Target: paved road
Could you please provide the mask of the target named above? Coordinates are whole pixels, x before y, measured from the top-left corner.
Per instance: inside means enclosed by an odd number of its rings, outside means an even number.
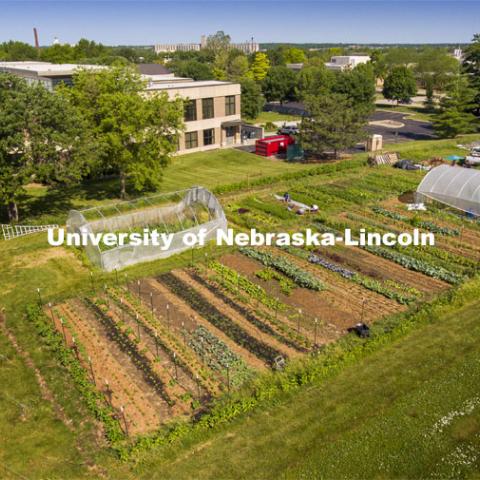
[[[376,111],[370,118],[370,121],[379,121],[390,120],[404,124],[404,126],[398,129],[394,129],[375,125],[367,125],[367,131],[371,134],[378,134],[383,135],[383,143],[397,143],[407,141],[432,139],[434,135],[431,123],[427,122],[423,122],[416,120],[412,120],[408,118],[409,116],[403,113],[395,112]]]
[[[366,128],[369,134],[378,134],[383,135],[383,139],[384,143],[396,143],[414,140],[423,140],[430,139],[434,137],[432,126],[429,122],[423,122],[409,119],[407,114],[399,112],[377,111],[370,116],[370,121],[390,120],[403,123],[403,127],[396,129],[374,125],[370,125]],[[304,112],[302,103],[298,102],[288,102],[282,105],[276,104],[267,104],[267,110],[277,111],[285,113],[300,114]],[[295,122],[286,122],[290,124]]]

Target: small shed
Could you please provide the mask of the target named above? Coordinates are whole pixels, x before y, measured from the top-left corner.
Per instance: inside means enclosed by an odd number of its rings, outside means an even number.
[[[423,202],[428,199],[434,200],[449,206],[480,217],[480,171],[472,168],[467,168],[456,166],[452,166],[443,164],[434,168],[427,173],[417,188],[415,196],[417,203]]]

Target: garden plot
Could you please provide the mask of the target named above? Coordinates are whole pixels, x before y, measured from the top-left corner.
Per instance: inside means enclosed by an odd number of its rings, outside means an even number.
[[[250,335],[278,351],[284,358],[293,358],[298,356],[299,352],[279,340],[272,335],[265,332],[265,329],[252,323],[228,303],[224,299],[220,298],[193,276],[184,271],[175,271],[173,274],[191,288],[198,292],[207,302],[225,315],[244,330]]]
[[[223,350],[227,349],[236,357],[241,359],[252,369],[265,369],[265,364],[249,351],[233,341],[219,328],[213,325],[196,310],[185,300],[167,287],[162,278],[156,279],[143,279],[141,285],[142,292],[146,292],[144,299],[149,302],[152,297],[155,305],[160,306],[155,311],[156,316],[157,315],[173,328],[177,329],[178,335],[182,328],[190,335],[188,338],[201,336],[201,332],[206,330],[220,342],[226,346]],[[226,384],[226,371],[217,371],[216,374],[220,383]],[[165,316],[162,317],[158,312],[166,311],[167,303],[170,307],[170,320]],[[205,356],[200,354],[199,361],[205,361]],[[198,348],[193,349],[198,355]],[[200,335],[197,334],[199,330]]]
[[[300,332],[298,322],[293,321],[299,316],[297,312],[268,295],[264,289],[253,283],[244,276],[217,261],[213,261],[206,267],[189,271],[190,275],[216,297],[234,310],[263,333],[273,337],[297,352],[306,353],[311,349],[318,339],[311,336],[309,331]]]
[[[412,271],[397,264],[358,247],[349,247],[338,245],[334,247],[321,247],[316,250],[325,257],[348,268],[380,281],[392,281],[398,284],[402,284],[407,287],[412,287],[421,292],[428,298],[437,293],[448,288],[450,286],[440,280],[429,277],[419,272]]]
[[[283,293],[277,281],[273,280],[264,281],[258,278],[257,273],[264,267],[258,262],[239,254],[229,254],[221,258],[222,263],[240,272],[250,280],[265,288],[267,292],[275,298],[297,310],[301,309],[301,327],[313,331],[315,318],[322,322],[323,329],[322,335],[329,339],[335,338],[344,333],[345,329],[351,326],[362,319],[372,320],[379,318],[389,312],[400,311],[402,307],[393,302],[356,285],[352,285],[332,273],[327,271],[323,272],[320,268],[305,263],[301,264],[303,269],[320,278],[326,284],[326,289],[318,292],[304,288],[294,288],[289,296]],[[294,257],[293,261],[297,262],[300,260]]]
[[[94,313],[80,300],[72,300],[57,306],[52,310],[56,328],[63,335],[68,346],[80,345],[77,349],[80,361],[85,369],[91,374],[91,378],[99,391],[103,392],[108,401],[121,417],[121,409],[123,406],[126,422],[126,428],[130,434],[143,433],[154,430],[171,415],[171,406],[148,380],[131,360],[128,353],[118,344],[109,330],[99,322]],[[61,318],[64,322],[62,327]]]

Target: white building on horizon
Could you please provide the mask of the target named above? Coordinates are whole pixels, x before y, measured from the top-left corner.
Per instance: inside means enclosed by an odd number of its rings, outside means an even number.
[[[154,47],[155,53],[170,53],[178,51],[199,51],[207,46],[207,39],[206,35],[202,35],[200,43],[187,43],[165,44],[156,44]],[[246,54],[255,53],[259,51],[259,44],[253,41],[253,36],[252,40],[241,43],[230,43],[230,48],[234,49],[238,49]]]
[[[351,55],[349,56],[335,56],[331,57],[330,62],[326,62],[325,65],[327,69],[341,71],[345,70],[352,69],[361,64],[366,64],[371,60],[369,55]]]

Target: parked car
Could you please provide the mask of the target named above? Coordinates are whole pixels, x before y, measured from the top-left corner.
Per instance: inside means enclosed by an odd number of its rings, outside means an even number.
[[[278,130],[278,134],[283,135],[295,135],[299,134],[299,129],[297,126],[293,125],[285,125]]]

